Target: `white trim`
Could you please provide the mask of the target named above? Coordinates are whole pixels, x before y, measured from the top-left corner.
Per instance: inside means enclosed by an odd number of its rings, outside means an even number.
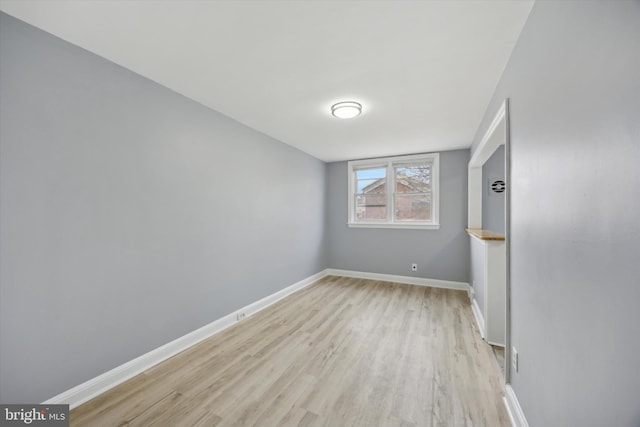
[[[473,272],[479,276],[474,278],[476,287],[482,290],[484,305],[476,316],[481,318],[483,327],[482,336],[488,343],[501,347],[506,347],[506,336],[505,332],[506,324],[506,249],[505,241],[489,240],[483,240],[470,233],[472,265],[481,264],[481,270]],[[481,308],[476,301],[477,309]]]
[[[101,394],[123,382],[147,370],[161,362],[220,332],[237,322],[237,313],[242,312],[247,317],[271,305],[289,295],[308,286],[327,275],[327,270],[323,270],[288,287],[248,305],[187,334],[157,348],[98,376],[53,397],[42,403],[45,404],[69,404],[71,409]]]
[[[470,167],[481,167],[496,149],[499,145],[504,144],[503,138],[493,139],[494,133],[498,130],[499,126],[506,126],[506,119],[505,121],[507,105],[505,100],[498,110],[490,126],[489,126],[482,139],[473,153],[469,163]],[[507,128],[500,133],[503,135]]]
[[[474,298],[471,305],[472,307],[472,311],[474,315],[476,322],[482,338],[485,339],[485,325],[484,318],[481,311],[479,307],[476,299]]]
[[[327,276],[327,270],[323,270],[292,285],[244,307],[243,309],[239,310],[245,313],[247,317],[252,315],[266,308],[284,298],[302,289]]]
[[[505,395],[503,399],[506,409],[513,427],[530,427],[526,419],[523,411],[521,407],[513,389],[510,384],[505,384]]]
[[[349,161],[347,165],[348,169],[348,210],[347,223],[349,227],[366,228],[387,228],[440,229],[439,216],[440,187],[439,182],[440,170],[439,153],[419,154]],[[431,162],[431,221],[402,222],[394,220],[395,186],[395,175],[394,166],[402,164],[406,164],[426,162]],[[356,193],[354,171],[370,168],[386,168],[386,177],[387,189],[385,195],[386,199],[387,219],[382,221],[374,222],[355,221],[355,199]]]
[[[327,275],[331,275],[376,280],[415,285],[458,290],[468,291],[469,287],[469,284],[465,282],[459,282],[435,279],[431,279],[415,277],[374,273],[354,271],[334,269],[326,269]]]
[[[500,107],[495,116],[491,124],[473,153],[468,165],[468,217],[467,226],[470,228],[482,228],[482,167],[500,145],[506,145],[507,135],[507,114],[508,102],[505,100]]]
[[[409,229],[440,229],[440,224],[411,223],[412,222],[401,223],[374,223],[356,222],[354,223],[347,223],[348,227],[353,228],[382,228]]]
[[[467,293],[470,303],[472,303],[475,297],[475,290],[472,285],[469,285],[467,292]]]

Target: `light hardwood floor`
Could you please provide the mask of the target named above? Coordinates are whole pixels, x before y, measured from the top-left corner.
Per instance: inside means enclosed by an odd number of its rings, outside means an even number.
[[[495,346],[491,346],[494,354],[494,356],[498,365],[499,371],[503,377],[504,379],[504,373],[505,367],[504,365],[505,361],[504,359],[505,355],[505,351],[504,347]]]
[[[72,426],[359,426],[367,427],[382,426],[510,426],[501,398],[503,389],[490,346],[482,340],[475,326],[466,292],[367,280],[329,276],[141,374],[73,410],[70,419]]]

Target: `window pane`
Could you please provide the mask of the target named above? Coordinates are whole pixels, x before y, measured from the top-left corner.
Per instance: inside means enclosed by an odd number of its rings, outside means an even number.
[[[348,222],[349,226],[360,227],[419,228],[438,228],[439,208],[439,153],[424,154],[348,161],[348,184],[350,191]]]
[[[431,164],[424,164],[422,165],[399,166],[395,167],[396,191],[398,193],[427,193],[431,191]]]
[[[356,188],[355,221],[367,221],[386,220],[387,216],[386,185],[386,167],[377,167],[375,168],[355,170]]]
[[[395,196],[395,221],[427,221],[431,220],[431,197],[429,194],[411,195],[405,195],[399,194]]]
[[[374,194],[362,194],[356,195],[355,210],[356,208],[355,217],[356,221],[382,220],[386,220],[386,193],[376,193]]]
[[[385,193],[386,175],[386,168],[382,167],[382,168],[365,169],[355,170],[356,180],[356,191],[358,194]]]

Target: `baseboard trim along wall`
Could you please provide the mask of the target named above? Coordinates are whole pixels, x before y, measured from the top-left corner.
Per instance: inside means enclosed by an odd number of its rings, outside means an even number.
[[[485,339],[485,335],[484,331],[485,331],[484,319],[481,311],[475,298],[474,297],[471,301],[472,311],[474,315],[479,331],[483,339]]]
[[[384,281],[423,286],[459,290],[463,290],[469,293],[469,284],[465,282],[459,282],[435,279],[431,279],[396,275],[374,273],[334,269],[326,269],[327,275],[331,275],[367,279]]]
[[[331,269],[326,269],[262,299],[246,306],[153,350],[83,383],[57,395],[46,401],[42,404],[69,404],[72,409],[82,404],[133,377],[145,371],[175,355],[229,327],[238,321],[238,312],[244,313],[245,318],[310,285],[324,277],[330,275],[359,278],[433,287],[468,291],[469,283],[373,273]]]
[[[81,384],[51,398],[42,404],[69,404],[72,409],[105,392],[123,382],[147,370],[161,362],[222,331],[238,321],[237,312],[243,312],[246,318],[271,305],[287,296],[312,284],[327,275],[326,269],[290,286],[235,311],[202,327],[172,341]]]
[[[513,389],[510,384],[505,384],[505,390],[504,403],[511,421],[512,427],[529,427],[528,423]]]

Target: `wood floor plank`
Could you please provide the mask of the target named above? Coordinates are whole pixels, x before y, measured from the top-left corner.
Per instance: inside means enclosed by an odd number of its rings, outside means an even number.
[[[352,278],[329,276],[139,375],[73,410],[70,419],[72,426],[327,426],[396,426],[400,427],[447,426],[509,426],[509,420],[502,403],[502,382],[490,346],[482,340],[476,328],[466,292]]]

